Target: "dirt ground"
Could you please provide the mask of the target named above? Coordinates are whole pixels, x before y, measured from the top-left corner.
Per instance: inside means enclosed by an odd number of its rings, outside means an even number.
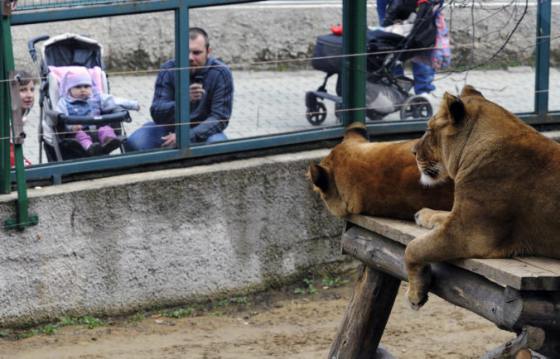
[[[336,288],[327,287],[319,277],[312,283],[308,282],[232,301],[237,303],[205,310],[196,309],[189,317],[173,318],[161,311],[142,313],[126,318],[107,320],[105,325],[90,329],[83,325],[63,326],[50,335],[40,334],[24,339],[15,339],[12,335],[0,339],[0,359],[64,359],[69,358],[92,359],[157,359],[194,358],[214,359],[299,358],[304,359],[327,358],[328,351],[344,312],[352,291],[355,272],[343,277],[346,281]],[[404,299],[405,282],[401,287],[381,344],[397,358],[412,359],[455,359],[478,358],[486,351],[494,348],[513,338],[513,334],[498,329],[491,323],[471,313],[447,303],[432,294],[426,305],[418,313],[409,309]]]

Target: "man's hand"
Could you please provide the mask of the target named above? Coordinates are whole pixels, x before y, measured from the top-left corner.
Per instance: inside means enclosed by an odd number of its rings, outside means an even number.
[[[77,132],[83,129],[82,125],[73,125],[71,126],[70,127],[71,131],[73,132]]]
[[[174,133],[169,133],[168,135],[161,137],[161,138],[163,142],[161,146],[161,147],[170,148],[175,148],[176,146],[176,134]]]
[[[190,99],[191,102],[201,100],[203,96],[205,93],[205,91],[200,83],[195,83],[190,85],[189,89]]]

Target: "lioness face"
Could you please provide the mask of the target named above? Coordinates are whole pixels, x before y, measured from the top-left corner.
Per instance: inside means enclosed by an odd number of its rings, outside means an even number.
[[[412,151],[416,158],[417,165],[421,174],[420,181],[423,185],[432,186],[444,182],[448,179],[448,174],[441,160],[441,148],[438,144],[438,134],[437,130],[429,128],[413,148]]]
[[[463,103],[456,97],[446,93],[438,111],[428,122],[428,128],[422,137],[413,148],[413,152],[415,156],[418,167],[421,173],[420,183],[428,186],[432,186],[447,181],[450,176],[447,168],[444,163],[443,148],[445,147],[446,141],[458,134],[461,130],[461,124],[465,116]]]
[[[343,217],[349,215],[347,208],[347,204],[342,200],[337,188],[330,168],[323,163],[321,164],[311,164],[306,174],[306,175],[313,184],[314,191],[318,192],[328,208],[334,216]]]

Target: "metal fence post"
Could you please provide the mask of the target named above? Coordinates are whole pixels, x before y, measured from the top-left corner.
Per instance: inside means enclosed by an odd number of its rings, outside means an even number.
[[[176,115],[179,119],[178,128],[176,129],[177,139],[177,148],[181,149],[184,153],[188,152],[190,146],[189,142],[190,122],[190,109],[189,86],[190,72],[188,68],[189,64],[189,9],[187,5],[187,1],[182,1],[179,7],[175,12],[176,24],[175,22],[176,62],[178,69],[176,73],[176,101]]]
[[[551,25],[551,0],[539,0],[537,10],[536,59],[535,100],[535,111],[540,119],[544,120],[548,112],[549,88],[550,41]]]
[[[8,92],[9,92],[7,79],[8,75],[5,64],[7,56],[5,52],[5,46],[0,44],[0,104],[1,102],[0,111],[0,194],[9,193],[11,188],[10,177],[10,155],[9,132],[9,120],[10,112]],[[6,7],[10,4],[3,0],[0,6],[0,19],[1,23],[0,30],[0,34],[1,44],[8,44],[10,34],[4,31],[5,23],[9,26],[8,17],[9,8]]]
[[[1,21],[2,48],[1,52],[3,56],[2,67],[2,79],[6,79],[10,80],[2,83],[4,93],[1,99],[2,105],[3,125],[7,125],[9,134],[1,139],[7,141],[8,155],[8,161],[3,163],[4,167],[7,167],[8,176],[5,177],[9,193],[11,182],[9,175],[10,169],[9,157],[10,137],[10,119],[14,119],[14,114],[18,116],[19,121],[18,123],[19,133],[12,133],[14,145],[17,190],[18,196],[16,206],[16,218],[8,219],[4,222],[5,229],[16,229],[23,230],[24,228],[38,223],[38,216],[28,214],[28,200],[24,165],[23,150],[22,145],[24,137],[23,130],[23,124],[21,121],[21,108],[19,96],[19,85],[15,79],[14,66],[10,21],[11,8],[14,3],[10,0],[4,0],[2,5],[3,7]],[[5,147],[7,142],[3,142]]]
[[[343,123],[346,125],[356,121],[365,122],[365,95],[366,73],[366,35],[367,27],[366,22],[367,18],[366,13],[367,9],[366,0],[343,0],[343,45],[344,55],[350,55],[343,58],[342,81],[343,112],[342,115]]]

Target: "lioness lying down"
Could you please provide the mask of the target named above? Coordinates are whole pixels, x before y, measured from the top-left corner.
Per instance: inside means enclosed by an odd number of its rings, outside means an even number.
[[[370,143],[367,138],[367,132],[361,123],[355,123],[348,128],[342,143],[337,145],[319,164],[311,164],[307,174],[313,184],[315,189],[321,196],[330,212],[339,217],[344,217],[350,214],[366,214],[380,216],[387,216],[412,220],[415,212],[425,207],[447,210],[451,209],[453,185],[451,180],[436,186],[424,186],[419,183],[420,173],[411,149],[417,140],[401,142]]]
[[[409,281],[408,299],[413,308],[418,308],[425,303],[430,283],[429,263],[462,258],[500,258],[518,255],[534,255],[560,258],[560,149],[560,145],[545,137],[501,107],[485,99],[480,93],[470,86],[464,86],[459,98],[446,93],[439,110],[428,122],[428,129],[414,148],[420,170],[426,175],[433,174],[436,169],[440,176],[433,181],[444,180],[447,175],[455,181],[454,203],[451,213],[422,208],[415,216],[417,224],[434,230],[409,242],[405,252],[405,258]]]

